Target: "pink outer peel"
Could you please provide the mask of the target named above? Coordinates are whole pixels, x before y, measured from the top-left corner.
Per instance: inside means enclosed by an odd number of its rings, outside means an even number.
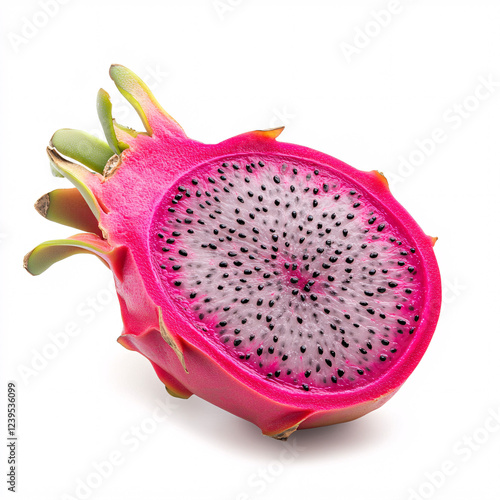
[[[415,368],[425,351],[435,329],[439,314],[441,297],[440,275],[432,247],[435,240],[425,235],[415,221],[390,193],[385,177],[377,172],[361,172],[330,156],[308,148],[276,141],[282,129],[245,133],[214,145],[206,145],[188,138],[178,124],[160,108],[143,83],[129,71],[114,65],[110,71],[119,88],[139,112],[149,134],[130,134],[115,126],[119,140],[127,143],[129,147],[110,159],[102,175],[83,172],[84,167],[69,167],[82,177],[82,181],[95,197],[100,228],[108,246],[115,250],[107,255],[108,265],[113,269],[125,329],[118,340],[126,348],[138,351],[151,361],[156,372],[171,394],[186,398],[193,393],[259,426],[264,434],[283,440],[298,428],[307,428],[348,421],[359,417],[381,406],[394,394]],[[407,349],[388,371],[376,381],[363,386],[340,392],[300,391],[271,383],[225,353],[208,338],[178,314],[175,298],[162,284],[151,263],[149,237],[152,218],[167,189],[187,172],[208,162],[235,160],[242,157],[278,157],[283,160],[311,161],[371,195],[387,214],[398,221],[398,226],[418,251],[424,263],[425,304],[417,334],[413,336]]]

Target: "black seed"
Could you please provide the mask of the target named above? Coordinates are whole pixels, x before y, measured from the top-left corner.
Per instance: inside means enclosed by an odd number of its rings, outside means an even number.
[[[300,347],[300,351],[303,353],[307,352],[306,351],[306,346],[303,345]]]
[[[174,284],[176,286],[181,286],[182,282],[180,281],[175,281]]]
[[[171,268],[175,271],[176,271],[180,269],[181,269],[181,265],[175,265]]]
[[[342,342],[341,342],[343,346],[343,347],[348,348],[349,346],[349,344],[344,340],[346,339],[342,338]]]
[[[399,285],[395,282],[389,282],[388,285],[389,287],[394,288],[398,286]]]
[[[280,179],[276,174],[273,178],[273,179],[276,184],[279,184],[280,183]]]
[[[343,376],[345,372],[343,371],[345,370],[339,369],[337,371],[338,376],[341,377]]]
[[[306,384],[302,384],[302,388],[306,391],[309,391],[309,386]]]
[[[330,367],[332,367],[332,361],[330,359],[326,358],[325,361],[326,364]]]
[[[305,377],[307,378],[311,375],[311,371],[310,370],[306,370],[304,373]]]
[[[271,345],[268,349],[269,354],[273,354],[274,352],[274,347],[272,346]]]
[[[262,355],[263,351],[263,348],[261,347],[259,347],[256,352],[258,356]]]

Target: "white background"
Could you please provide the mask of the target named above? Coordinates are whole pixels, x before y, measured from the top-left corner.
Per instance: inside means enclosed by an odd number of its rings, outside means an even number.
[[[1,340],[0,436],[6,436],[5,409],[7,380],[18,383],[18,499],[212,499],[223,500],[250,499],[459,500],[500,498],[500,420],[499,368],[500,336],[495,315],[499,310],[500,66],[500,2],[491,0],[312,1],[242,0],[158,1],[46,0],[48,15],[39,0],[1,1],[0,161]],[[22,256],[41,241],[72,235],[71,229],[43,220],[32,208],[38,196],[69,183],[51,176],[44,148],[56,128],[71,127],[99,133],[94,99],[100,86],[111,92],[118,121],[140,128],[138,119],[117,92],[107,74],[110,63],[124,63],[152,86],[158,99],[192,137],[205,142],[217,142],[244,131],[286,124],[280,140],[307,145],[339,158],[360,169],[380,169],[390,178],[392,191],[428,234],[439,236],[436,251],[443,277],[444,305],[436,334],[423,360],[399,393],[381,409],[353,423],[299,432],[286,444],[262,436],[257,428],[195,397],[186,401],[169,398],[147,361],[115,343],[122,327],[117,301],[109,290],[110,274],[95,258],[79,255],[57,265],[35,279],[22,270]],[[7,498],[5,443],[0,443],[0,496]],[[55,352],[53,336],[72,328],[78,332]],[[442,129],[440,144],[431,143],[435,129]],[[101,463],[120,456],[110,472]],[[141,439],[131,437],[140,428]]]

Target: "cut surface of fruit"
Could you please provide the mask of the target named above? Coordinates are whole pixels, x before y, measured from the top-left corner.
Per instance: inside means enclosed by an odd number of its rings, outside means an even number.
[[[346,180],[333,176],[319,165],[304,163],[292,158],[262,161],[255,157],[245,156],[195,169],[175,183],[167,193],[156,211],[151,229],[152,259],[165,289],[178,294],[177,307],[188,321],[199,324],[229,353],[251,369],[274,382],[309,389],[341,390],[370,383],[390,368],[411,341],[421,315],[424,284],[420,257],[399,226],[369,194]]]

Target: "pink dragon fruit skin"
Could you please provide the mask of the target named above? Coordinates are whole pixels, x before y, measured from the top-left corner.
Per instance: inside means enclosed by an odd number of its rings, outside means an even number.
[[[102,90],[98,94],[98,110],[108,144],[84,133],[62,129],[53,137],[48,153],[55,175],[64,176],[76,186],[73,189],[51,191],[36,203],[37,210],[47,218],[85,231],[66,240],[49,241],[38,246],[25,257],[25,269],[37,276],[55,262],[75,253],[95,253],[113,272],[125,327],[118,341],[128,349],[138,351],[149,359],[171,396],[186,398],[194,394],[259,426],[265,435],[284,440],[295,430],[351,421],[383,405],[397,390],[420,362],[435,329],[440,310],[441,282],[433,247],[436,238],[427,237],[407,212],[391,195],[385,178],[379,172],[361,172],[321,152],[276,140],[282,129],[245,133],[211,146],[188,138],[182,129],[159,105],[139,77],[122,66],[112,65],[110,73],[120,91],[136,109],[147,131],[140,133],[117,124],[112,120],[109,96]],[[262,226],[254,227],[254,245],[267,246],[262,255],[250,248],[260,265],[246,270],[252,277],[243,282],[252,300],[243,305],[233,283],[230,288],[222,278],[228,264],[220,256],[237,247],[229,233],[223,243],[211,243],[211,224],[217,217],[219,222],[233,210],[232,199],[239,194],[248,205],[250,199],[243,188],[269,181],[267,192],[275,192],[275,207],[267,207],[280,227],[287,226],[290,210],[283,204],[306,203],[312,196],[311,217],[319,217],[312,207],[332,205],[334,193],[351,205],[338,205],[337,220],[346,215],[336,230],[333,224],[334,213],[322,217],[332,226],[330,245],[306,255],[310,268],[302,262],[290,271],[290,248],[298,245],[298,229],[280,238],[273,259],[263,260],[268,246],[262,244]],[[257,319],[257,283],[279,283],[279,293],[271,284],[264,290],[266,304],[270,297],[289,302],[280,309],[281,316],[261,323]],[[350,273],[324,261],[334,255],[333,249],[361,245]],[[205,215],[198,205],[209,199],[204,191],[219,185],[220,210],[213,217],[195,220]],[[253,213],[250,221],[248,208],[235,209],[243,217],[238,219],[242,229],[256,223],[263,213]],[[208,278],[200,286],[204,291],[201,298],[192,284],[205,265],[217,279]],[[319,186],[292,199],[289,186]],[[337,314],[319,340],[315,336],[328,315]],[[293,349],[301,340],[290,340],[292,331],[295,336],[309,335],[297,353]],[[261,278],[268,265],[280,274],[268,279]],[[243,279],[243,271],[230,267],[232,280]],[[323,222],[308,236],[321,240]],[[228,332],[237,318],[249,319],[242,326]],[[367,266],[376,263],[378,275],[368,276]],[[212,310],[201,299],[204,297],[221,306]],[[175,227],[183,234],[165,241]],[[329,269],[328,273],[318,270],[310,280],[310,269]],[[294,278],[301,290],[292,296]],[[372,293],[369,280],[380,280]],[[84,164],[72,163],[63,156],[72,157]],[[311,311],[322,309],[321,315],[311,316]],[[247,242],[251,236],[251,230],[243,236]],[[336,356],[327,358],[335,346]],[[172,261],[180,271],[171,270]]]

